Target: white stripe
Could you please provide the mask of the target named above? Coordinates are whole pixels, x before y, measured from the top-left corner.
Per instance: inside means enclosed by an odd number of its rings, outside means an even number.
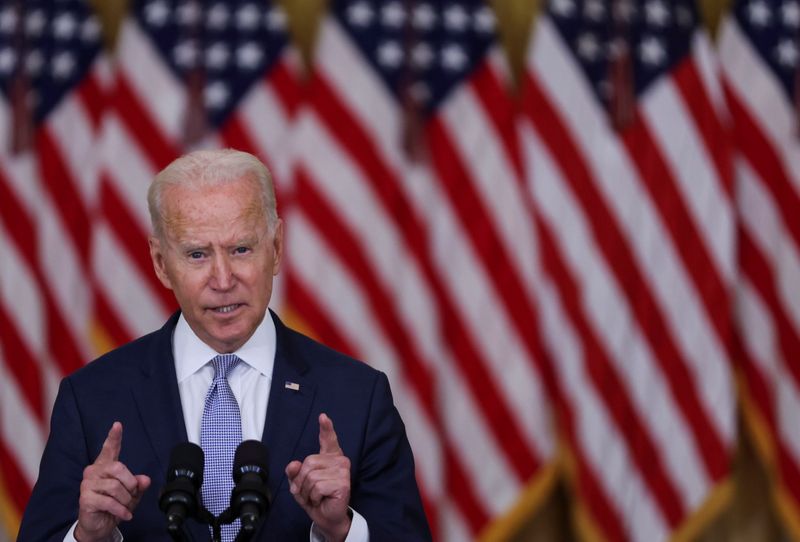
[[[136,143],[137,137],[129,132],[117,116],[113,114],[108,116],[103,130],[102,153],[105,158],[103,171],[112,188],[120,197],[143,232],[149,234],[151,227],[146,198],[149,185],[156,173],[147,158],[140,151],[140,147]]]
[[[93,350],[88,340],[90,326],[92,319],[92,298],[90,285],[86,278],[86,269],[79,259],[77,251],[58,212],[53,208],[49,193],[43,200],[43,211],[37,220],[39,247],[39,259],[44,277],[55,300],[63,321],[85,360],[92,358]]]
[[[169,141],[180,141],[183,132],[182,124],[186,109],[186,99],[183,86],[162,60],[159,52],[148,36],[133,19],[127,19],[122,25],[118,46],[119,69],[131,86],[131,92],[139,98],[138,103]]]
[[[766,259],[772,264],[776,288],[781,306],[789,317],[795,331],[800,331],[800,307],[797,302],[797,293],[800,289],[800,255],[791,234],[785,229],[775,202],[769,192],[764,189],[762,180],[757,177],[755,173],[744,160],[738,160],[737,164],[739,179],[739,190],[737,196],[742,224]]]
[[[402,363],[392,348],[386,342],[368,303],[359,287],[340,264],[337,256],[331,252],[302,214],[293,212],[289,218],[291,225],[288,231],[292,237],[287,241],[292,247],[291,260],[294,264],[291,271],[313,297],[350,344],[354,347],[364,361],[386,374],[390,381],[396,405],[406,425],[419,472],[428,488],[436,488],[436,495],[442,492],[442,455],[439,442],[441,438],[431,426],[414,392],[410,391],[409,384],[401,372]]]
[[[707,489],[708,481],[699,459],[699,455],[688,427],[680,416],[672,395],[665,380],[661,375],[648,345],[643,339],[638,325],[597,247],[590,238],[589,227],[550,156],[533,132],[527,134],[525,143],[534,165],[530,182],[540,216],[549,224],[566,261],[581,288],[583,308],[589,323],[596,332],[634,406],[662,458],[669,473],[687,503],[700,503]],[[544,335],[551,339],[552,332]]]
[[[290,161],[292,149],[291,126],[292,120],[289,116],[289,112],[284,108],[279,96],[269,82],[268,78],[253,86],[237,107],[236,115],[247,134],[257,148],[261,151],[268,162],[278,187],[286,185],[289,181],[291,165]]]
[[[800,147],[796,143],[796,111],[783,89],[783,85],[750,45],[748,39],[732,18],[727,18],[723,23],[718,47],[723,71],[730,82],[731,91],[740,98],[742,104],[776,150],[781,162],[782,167],[796,191],[800,193]]]
[[[539,78],[551,101],[557,105],[591,170],[594,184],[600,191],[610,211],[617,221],[647,285],[664,317],[668,333],[675,339],[687,369],[698,383],[692,391],[697,393],[705,414],[724,439],[733,438],[734,394],[721,392],[720,382],[726,382],[729,366],[721,346],[713,344],[714,339],[697,293],[664,227],[660,217],[637,175],[629,156],[617,137],[611,132],[605,115],[598,110],[594,96],[580,90],[573,77],[578,75],[563,68],[563,63],[574,63],[560,39],[545,30],[550,26],[542,24],[535,38],[540,40],[537,67],[544,76]]]
[[[464,86],[454,92],[440,111],[449,137],[458,152],[482,203],[484,203],[509,256],[524,285],[531,287],[527,293],[531,298],[533,268],[532,251],[535,245],[530,213],[521,186],[518,173],[514,170],[500,134],[495,132],[493,124],[471,87]]]
[[[438,533],[432,533],[434,540],[440,540],[443,542],[462,542],[475,539],[475,534],[470,532],[470,528],[459,511],[451,500],[443,500],[438,508],[439,512],[439,526],[441,533],[441,539]]]
[[[46,430],[40,424],[35,415],[28,407],[19,390],[10,378],[0,378],[0,436],[14,458],[26,482],[32,487],[38,476],[39,461],[46,441]],[[10,370],[4,363],[13,363],[13,360],[6,360],[4,352],[0,351],[0,364],[3,374],[11,374]]]
[[[87,210],[91,212],[97,192],[97,167],[101,157],[97,150],[98,134],[94,129],[87,111],[83,106],[82,102],[73,95],[62,101],[57,108],[48,116],[45,128],[52,136],[54,144],[58,147],[60,156],[64,161],[67,171]]]
[[[720,77],[721,71],[714,48],[706,31],[695,31],[692,38],[692,58],[702,82],[704,91],[707,92],[717,118],[727,120],[728,114]]]
[[[557,295],[549,281],[542,286],[540,299],[544,317],[545,335],[558,362],[555,366],[561,387],[573,412],[576,436],[581,447],[579,451],[603,486],[604,492],[623,523],[623,527],[634,541],[645,541],[664,540],[668,533],[667,527],[648,488],[643,483],[637,467],[628,452],[624,440],[609,417],[604,403],[587,377],[590,371],[585,365],[585,355],[581,347],[581,342],[561,311]]]
[[[548,458],[553,450],[548,400],[539,375],[535,373],[531,359],[514,330],[510,315],[503,310],[503,305],[490,285],[490,280],[472,246],[465,236],[460,222],[454,215],[435,181],[431,180],[431,200],[437,210],[429,217],[433,259],[436,271],[454,304],[454,308],[465,324],[465,331],[478,348],[477,354],[500,393],[500,399],[504,400],[527,442],[541,458]]]
[[[18,248],[24,249],[28,247],[17,247],[0,223],[0,252],[3,256],[0,260],[0,299],[7,308],[7,312],[16,322],[16,327],[33,356],[38,357],[44,350],[46,341],[45,332],[45,323],[46,319],[44,301],[38,287],[33,280],[33,273],[19,253]]]
[[[777,331],[771,311],[767,308],[755,289],[748,280],[743,280],[737,290],[737,318],[743,330],[742,339],[749,356],[765,382],[772,384],[779,372],[782,361],[782,357],[777,342]]]
[[[150,283],[141,277],[136,266],[122,249],[124,245],[118,241],[105,223],[98,223],[93,251],[94,273],[110,304],[130,335],[136,337],[143,335],[161,326],[168,315],[161,302],[151,290]]]
[[[712,158],[707,151],[705,143],[692,122],[692,113],[686,107],[677,88],[669,78],[662,78],[661,82],[653,87],[641,104],[645,121],[658,147],[663,153],[676,187],[686,205],[704,246],[714,261],[715,270],[724,282],[731,280],[735,272],[735,260],[733,253],[735,228],[732,203],[721,189],[723,185]]]
[[[364,128],[371,140],[378,148],[385,162],[391,165],[390,169],[397,170],[403,161],[401,146],[404,127],[401,113],[393,96],[387,91],[385,83],[379,78],[376,71],[368,68],[368,62],[339,25],[328,18],[321,25],[318,40],[315,69],[337,93],[337,97],[359,126]]]
[[[413,258],[408,257],[398,233],[380,210],[382,206],[375,200],[367,187],[368,183],[331,141],[332,135],[323,133],[325,127],[316,123],[313,115],[302,115],[298,125],[298,139],[301,149],[308,149],[309,157],[301,155],[302,163],[320,192],[338,212],[343,221],[350,226],[360,241],[383,283],[394,285],[387,288],[394,299],[405,328],[415,330],[410,335],[415,341],[425,363],[434,363],[436,374],[442,375],[441,382],[447,397],[445,415],[452,413],[453,422],[462,425],[454,436],[462,446],[469,448],[470,472],[484,470],[479,480],[490,479],[485,489],[495,496],[492,505],[507,505],[507,499],[513,499],[519,489],[504,461],[497,461],[494,469],[487,469],[482,457],[503,457],[500,451],[489,445],[492,440],[488,433],[480,438],[480,445],[464,437],[463,416],[477,420],[470,429],[476,430],[483,418],[476,412],[472,417],[464,413],[473,411],[473,406],[466,403],[465,385],[458,387],[456,383],[460,380],[458,375],[444,376],[452,371],[454,364],[442,362],[442,354],[435,355],[438,350],[431,335],[437,327],[419,328],[420,315],[433,313],[435,309],[429,307],[433,297],[423,290],[425,282],[420,276]],[[425,351],[433,349],[432,355]]]

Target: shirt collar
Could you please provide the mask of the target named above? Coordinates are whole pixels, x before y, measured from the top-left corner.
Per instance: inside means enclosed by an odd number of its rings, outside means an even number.
[[[181,382],[198,371],[219,354],[199,338],[190,327],[182,312],[173,333],[173,350],[177,379]],[[276,331],[274,323],[269,313],[267,313],[252,335],[245,344],[234,353],[244,362],[267,377],[271,379],[276,349]]]

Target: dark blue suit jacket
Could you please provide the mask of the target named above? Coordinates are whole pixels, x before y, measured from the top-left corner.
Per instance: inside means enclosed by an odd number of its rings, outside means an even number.
[[[333,419],[341,448],[351,461],[351,506],[367,519],[371,541],[393,540],[406,541],[431,539],[414,477],[414,462],[403,424],[393,404],[386,375],[334,351],[290,329],[271,313],[276,324],[277,346],[263,441],[269,451],[269,481],[273,504],[255,539],[259,541],[308,541],[311,521],[289,492],[284,467],[291,461],[319,452],[318,415],[324,411]],[[159,330],[109,353],[62,380],[52,415],[50,435],[41,461],[40,473],[24,515],[18,542],[60,541],[77,518],[80,485],[84,468],[95,460],[114,420],[123,423],[123,438],[120,459],[134,474],[148,474],[153,481],[134,513],[133,520],[118,525],[126,541],[167,541],[166,521],[157,504],[158,492],[163,487],[171,449],[178,443],[187,441],[170,340],[178,318],[177,313]],[[208,528],[189,520],[190,540],[210,541]],[[285,388],[285,382],[299,383],[299,392]]]

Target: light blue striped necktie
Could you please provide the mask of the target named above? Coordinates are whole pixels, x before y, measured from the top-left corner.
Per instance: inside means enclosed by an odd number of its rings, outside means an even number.
[[[233,354],[222,354],[212,359],[215,375],[206,397],[201,424],[201,446],[205,455],[204,479],[202,487],[202,498],[204,506],[216,517],[228,507],[233,486],[232,474],[234,453],[242,438],[242,432],[240,410],[227,379],[227,375],[241,360]],[[234,524],[222,526],[222,542],[232,542],[239,529],[240,523],[238,519]]]

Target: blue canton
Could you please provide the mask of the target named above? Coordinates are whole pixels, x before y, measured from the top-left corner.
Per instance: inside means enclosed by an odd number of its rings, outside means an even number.
[[[687,0],[548,0],[547,12],[579,65],[585,73],[598,99],[607,107],[611,94],[611,82],[609,78],[612,64],[626,48],[629,53],[633,87],[637,98],[659,77],[666,74],[682,61],[689,51],[693,34],[698,24],[698,15],[694,2]]]
[[[286,14],[282,8],[265,0],[231,0],[225,1],[201,0],[136,0],[134,10],[140,25],[149,36],[167,64],[181,81],[186,81],[191,74],[199,71],[203,79],[202,97],[207,120],[213,127],[218,128],[224,123],[250,88],[264,77],[278,59],[288,42]]]
[[[41,123],[46,117],[86,74],[102,47],[101,25],[91,8],[82,0],[27,0],[20,2],[4,0],[0,4],[0,86],[7,99],[12,99],[12,84],[27,81],[27,106],[32,111],[34,122]]]
[[[796,0],[740,0],[734,4],[734,13],[739,25],[752,43],[756,51],[780,81],[790,101],[794,101],[800,60],[800,2]]]
[[[469,77],[484,58],[489,48],[495,41],[495,17],[490,7],[480,0],[419,0],[410,2],[402,0],[336,0],[332,7],[334,15],[381,78],[388,89],[399,101],[412,100],[417,109],[430,115],[451,91]]]

